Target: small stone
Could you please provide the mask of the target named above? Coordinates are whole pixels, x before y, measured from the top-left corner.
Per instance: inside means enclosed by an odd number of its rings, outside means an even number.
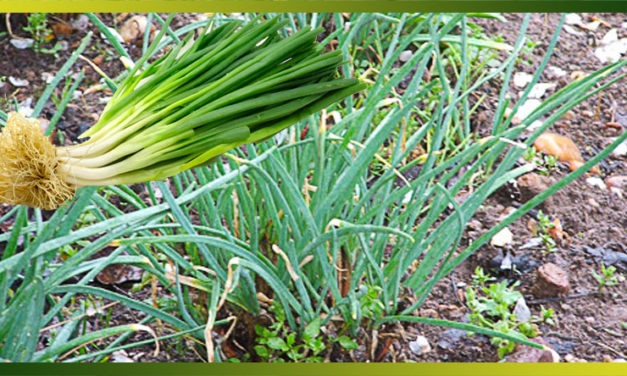
[[[580,113],[585,117],[587,117],[591,118],[595,115],[594,114],[593,112],[588,110],[585,110]]]
[[[20,49],[26,49],[32,46],[35,40],[31,39],[11,39],[10,42],[15,48]]]
[[[89,25],[89,18],[84,14],[80,14],[73,22],[72,20],[71,26],[76,29],[81,30],[86,30]]]
[[[535,120],[527,127],[525,131],[528,132],[532,132],[540,128],[543,124],[544,123],[540,120]]]
[[[550,177],[531,172],[520,177],[516,180],[520,193],[520,199],[522,203],[524,203],[541,193],[550,188],[554,181]],[[553,197],[550,197],[540,205],[540,209],[547,211],[553,205],[554,201]]]
[[[406,50],[400,53],[399,60],[404,63],[408,61],[412,58],[413,54],[414,53],[410,50]]]
[[[50,124],[50,121],[44,118],[39,118],[38,120],[40,124],[41,131],[45,134]]]
[[[620,144],[612,151],[611,156],[616,157],[622,157],[627,156],[627,140],[625,141],[624,141]]]
[[[483,228],[483,226],[481,222],[475,219],[472,219],[468,222],[467,227],[469,229],[477,231]]]
[[[621,189],[614,187],[610,187],[610,193],[614,196],[619,197],[617,198],[622,199],[623,197],[623,192]]]
[[[601,42],[601,46],[594,50],[594,55],[603,63],[611,63],[616,62],[620,60],[623,54],[627,53],[627,38],[615,40],[612,31],[617,32],[614,28],[603,38]]]
[[[537,337],[530,340],[546,347],[546,349],[541,349],[517,344],[515,352],[506,357],[506,362],[515,363],[548,363],[552,362],[555,363],[559,362],[560,357],[550,346],[548,342],[541,337]]]
[[[608,187],[612,187],[617,188],[623,191],[627,191],[627,176],[611,176],[606,179],[605,183]]]
[[[510,253],[508,251],[507,253],[501,262],[500,267],[501,270],[511,270],[512,268],[512,258]]]
[[[524,120],[535,110],[543,103],[540,100],[536,99],[527,99],[524,104],[520,107],[519,108],[515,116],[522,120]]]
[[[582,23],[582,19],[580,15],[576,13],[570,13],[565,16],[565,23],[571,25],[577,25]]]
[[[542,238],[538,237],[535,237],[530,239],[524,244],[518,248],[520,250],[536,248],[540,247],[543,243]],[[536,221],[533,222],[537,225]]]
[[[587,361],[585,359],[581,359],[576,357],[571,354],[568,354],[564,356],[564,360],[569,363],[587,363]]]
[[[29,86],[29,81],[24,79],[17,78],[12,76],[9,76],[8,81],[15,87],[25,87]]]
[[[586,183],[592,187],[597,188],[602,190],[606,190],[607,188],[604,182],[601,178],[594,176],[595,177],[590,177],[586,179]]]
[[[611,30],[607,32],[601,40],[600,45],[606,46],[618,41],[618,34],[617,29],[611,29]]]
[[[590,206],[598,208],[601,206],[592,198],[589,198],[588,201],[587,201]]]
[[[563,119],[568,120],[574,120],[576,118],[576,114],[571,110],[572,111],[568,111],[563,117]]]
[[[111,264],[104,268],[96,277],[99,282],[106,285],[112,285],[121,284],[130,281],[139,281],[142,279],[143,269],[129,264]]]
[[[18,107],[17,112],[21,114],[26,117],[30,117],[32,116],[34,112],[33,105],[33,101],[32,97],[28,97],[23,101],[18,104]]]
[[[564,25],[563,27],[566,32],[573,35],[577,36],[581,36],[585,35],[583,32],[569,25]]]
[[[524,297],[520,297],[522,298],[519,298],[514,308],[513,312],[516,316],[516,320],[521,323],[530,321],[531,316],[531,312],[527,305],[526,304]]]
[[[43,72],[41,75],[42,80],[47,84],[51,84],[55,77],[54,75],[48,72]]]
[[[493,246],[498,247],[504,247],[512,243],[513,241],[513,234],[509,228],[505,227],[494,235],[489,243]]]
[[[538,224],[536,220],[532,218],[529,218],[526,226],[528,231],[533,234],[536,234]],[[541,239],[538,238],[539,239],[534,241],[538,242],[538,244],[534,246],[541,244]],[[527,241],[524,246],[530,242],[528,241]]]
[[[73,33],[74,29],[71,25],[71,24],[64,22],[56,22],[51,25],[54,35],[57,37],[61,36],[66,37],[70,36]]]
[[[548,338],[547,340],[551,346],[557,353],[561,355],[565,355],[571,353],[573,350],[578,344],[577,342],[567,341],[562,341],[554,339]]]
[[[606,354],[603,357],[603,362],[608,363],[612,362],[613,358],[610,356]]]
[[[455,348],[458,342],[462,340],[466,335],[466,331],[458,329],[448,329],[440,334],[440,338],[437,346],[445,350],[449,350]]]
[[[567,273],[556,265],[551,263],[547,263],[538,268],[536,282],[533,288],[534,295],[538,297],[543,297],[566,296],[570,291],[570,286]]]
[[[447,307],[446,312],[449,318],[456,320],[463,318],[464,314],[465,314],[465,310],[459,307],[454,305],[451,305]]]
[[[69,42],[64,40],[62,41],[57,42],[57,46],[58,45],[60,50],[63,51],[67,51],[70,47]]]
[[[596,320],[595,319],[594,317],[588,316],[590,317],[585,317],[585,321],[590,324],[594,324]]]
[[[568,311],[572,309],[572,308],[569,304],[563,303],[561,305],[561,309],[564,311]]]
[[[533,86],[529,93],[529,98],[535,98],[539,99],[543,97],[547,91],[552,89],[556,87],[557,85],[553,83],[538,83]]]
[[[112,362],[117,363],[134,363],[135,361],[129,357],[127,352],[123,350],[119,350],[121,351],[116,351],[112,353],[111,360]]]
[[[511,120],[511,123],[514,125],[521,125],[519,124],[523,121],[522,120],[518,115],[514,115]],[[512,109],[510,108],[506,108],[504,112],[504,114],[505,118],[509,118],[512,114]]]
[[[528,85],[531,81],[533,77],[534,76],[525,72],[518,72],[514,75],[513,79],[514,85],[519,88],[523,88]]]
[[[580,25],[581,27],[585,29],[593,32],[596,31],[601,24],[601,22],[599,21],[594,21]]]
[[[561,68],[556,66],[549,66],[547,69],[548,72],[552,74],[557,78],[566,76],[567,72]]]
[[[409,347],[412,352],[418,355],[422,355],[427,353],[431,351],[431,347],[426,337],[422,336],[418,336],[414,341],[409,342]]]

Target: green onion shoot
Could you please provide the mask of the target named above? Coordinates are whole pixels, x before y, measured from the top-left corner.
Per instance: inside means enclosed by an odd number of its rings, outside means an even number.
[[[141,59],[137,61],[111,98],[96,124],[79,137],[88,139],[80,144],[56,148],[43,134],[37,121],[12,112],[0,137],[0,201],[52,210],[73,197],[77,187],[130,184],[164,179],[191,168],[206,165],[223,153],[244,144],[262,141],[304,118],[365,88],[365,84],[356,79],[339,79],[338,68],[345,61],[338,50],[326,53],[316,40],[322,29],[305,28],[287,37],[282,37],[279,32],[286,22],[275,19],[259,23],[257,19],[248,23],[228,22],[216,28],[209,27],[196,36],[193,32],[158,59],[148,64],[165,32],[164,27]]]

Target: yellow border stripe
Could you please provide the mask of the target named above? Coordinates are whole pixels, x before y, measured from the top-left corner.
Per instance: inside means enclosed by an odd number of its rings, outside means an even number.
[[[52,376],[56,375],[71,376],[110,376],[114,373],[122,375],[145,376],[158,376],[163,375],[176,376],[243,375],[258,376],[321,376],[379,376],[383,375],[406,376],[572,376],[620,376],[627,375],[627,363],[543,363],[525,364],[503,363],[422,363],[406,364],[358,363],[291,364],[264,363],[198,364],[183,363],[117,364],[68,364],[0,363],[0,374],[8,375]]]
[[[627,0],[554,0],[550,1],[534,0],[35,0],[0,0],[0,11],[7,12],[139,12],[297,12],[414,12],[439,11],[443,12],[454,11],[463,12],[494,11],[525,12],[598,11],[618,12],[627,11]]]

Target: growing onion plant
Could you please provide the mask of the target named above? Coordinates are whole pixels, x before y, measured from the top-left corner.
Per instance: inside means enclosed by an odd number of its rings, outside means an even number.
[[[503,221],[469,244],[460,242],[467,223],[496,188],[534,168],[518,162],[528,146],[566,112],[621,79],[625,61],[612,64],[560,89],[515,127],[509,123],[546,66],[559,38],[559,26],[532,80],[506,119],[507,89],[501,91],[490,137],[479,137],[471,132],[471,93],[493,79],[506,89],[524,45],[529,15],[522,24],[518,40],[494,68],[476,75],[469,61],[472,48],[501,48],[472,38],[465,15],[383,14],[284,15],[293,31],[306,25],[335,24],[334,30],[319,45],[339,52],[322,55],[315,51],[312,31],[296,32],[291,39],[274,35],[282,21],[261,24],[253,20],[243,26],[251,38],[249,50],[228,63],[217,59],[216,81],[243,86],[226,89],[197,81],[209,96],[206,100],[183,84],[178,90],[178,76],[166,73],[178,54],[192,66],[212,32],[194,42],[184,41],[146,70],[141,69],[146,58],[136,62],[85,144],[61,150],[59,162],[76,166],[68,181],[80,187],[74,199],[45,220],[41,211],[16,205],[0,218],[0,224],[14,221],[10,231],[0,235],[4,250],[0,266],[0,357],[15,361],[100,360],[117,350],[155,343],[155,338],[137,342],[129,341],[132,331],[154,329],[157,342],[186,338],[204,346],[203,360],[218,361],[227,359],[221,345],[236,316],[254,318],[267,312],[268,305],[279,306],[291,331],[302,335],[310,322],[318,322],[330,332],[374,342],[377,332],[403,321],[449,326],[537,346],[513,330],[495,331],[464,323],[420,317],[417,313],[436,284],[495,234],[596,164],[627,137],[626,133],[575,171],[510,214]],[[123,308],[144,313],[140,322],[83,333],[77,330],[89,311],[84,306],[69,313],[67,308],[80,296],[97,297]],[[130,264],[143,268],[146,277],[137,289],[162,288],[160,295],[141,299],[90,284],[106,265]],[[306,39],[309,53],[295,57],[294,66],[281,69],[266,66],[265,75],[231,79],[231,73],[262,56],[264,50],[280,43],[294,43]],[[316,59],[330,60],[323,72],[331,94],[320,98],[321,83],[288,80],[273,87],[278,92],[301,93],[279,101],[280,95],[263,95],[252,101],[247,95],[275,79],[279,81],[298,69],[300,58],[308,70]],[[347,95],[363,87],[350,78],[357,69],[350,61],[364,52],[361,41],[371,41],[378,60],[361,78],[372,85],[357,96]],[[271,112],[281,120],[269,129],[248,124],[249,110],[272,99]],[[85,183],[128,183],[177,174],[170,179],[145,186],[148,200],[123,184],[98,188]],[[210,134],[228,121],[243,134],[228,133],[227,147],[212,145]],[[197,24],[168,32],[160,46],[172,44],[191,28],[205,26]],[[129,167],[119,175],[112,167],[127,157]],[[97,348],[90,341],[113,335],[120,335]],[[186,139],[173,130],[175,125],[195,132]],[[302,109],[289,116],[277,108],[297,105]],[[452,78],[446,64],[461,59]],[[171,88],[179,93],[164,101],[157,100]],[[454,199],[464,188],[470,192],[462,203]],[[400,53],[412,49],[409,60],[399,63]],[[104,247],[111,247],[112,254],[93,258]],[[236,149],[232,146],[264,139],[268,140]],[[151,86],[156,77],[164,77],[164,86]],[[224,158],[207,166],[202,166],[222,152]],[[340,64],[342,77],[329,80]],[[270,138],[275,132],[296,121],[296,125]],[[531,132],[528,126],[540,119],[541,126]],[[173,106],[181,101],[200,110]],[[50,337],[45,346],[37,347],[43,335]],[[178,150],[190,150],[182,163]],[[448,54],[453,44],[457,55],[453,60]],[[82,346],[90,350],[82,353],[72,351]],[[119,204],[114,206],[108,199],[115,196]],[[418,157],[411,157],[416,149],[424,152]],[[228,30],[228,24],[214,30]]]

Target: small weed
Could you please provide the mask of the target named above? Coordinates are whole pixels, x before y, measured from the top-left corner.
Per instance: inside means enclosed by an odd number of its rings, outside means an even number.
[[[327,348],[320,334],[321,324],[322,320],[318,318],[312,321],[307,325],[301,338],[297,339],[297,333],[293,332],[285,323],[285,314],[280,306],[276,305],[271,305],[270,310],[275,316],[275,323],[267,328],[259,325],[254,326],[257,336],[256,342],[259,343],[254,348],[258,356],[264,361],[285,362],[284,356],[295,362],[321,362],[323,358],[318,355]]]
[[[616,269],[613,265],[606,268],[604,262],[601,265],[601,275],[592,270],[592,274],[598,283],[599,287],[598,291],[600,294],[605,286],[616,286],[618,283],[618,275],[616,275]]]
[[[537,215],[538,221],[538,234],[541,239],[544,246],[545,247],[544,252],[548,254],[551,253],[557,252],[559,251],[554,240],[549,232],[549,229],[554,228],[555,224],[550,220],[549,216],[545,215],[542,211],[539,211]]]
[[[325,337],[321,334],[322,318],[317,318],[310,322],[305,328],[302,335],[299,339],[296,333],[290,330],[285,321],[285,314],[279,305],[274,304],[268,309],[274,314],[275,322],[267,328],[259,325],[255,325],[255,331],[257,335],[256,342],[259,344],[254,347],[256,353],[263,361],[270,362],[284,362],[288,360],[295,362],[304,362],[313,363],[322,362],[323,358],[319,355],[328,348],[325,342],[330,343],[336,343],[345,350],[349,351],[358,348],[358,343],[346,335],[340,335],[336,337]]]
[[[471,311],[470,319],[473,324],[514,336],[535,337],[537,333],[537,326],[533,323],[542,319],[535,317],[528,322],[519,322],[513,312],[516,302],[523,297],[521,293],[515,290],[519,282],[514,283],[510,288],[507,280],[487,285],[488,281],[495,280],[490,275],[484,272],[482,268],[478,267],[473,276],[473,280],[476,287],[468,287],[466,293],[466,302]],[[490,342],[498,348],[498,354],[501,359],[514,350],[515,343],[501,338],[492,337]],[[545,313],[551,318],[554,313]]]
[[[45,43],[53,39],[54,39],[53,32],[48,26],[47,13],[31,13],[27,18],[28,26],[23,27],[23,31],[28,32],[31,36],[33,40],[32,48],[37,53],[51,54],[58,58],[58,52],[62,50],[63,48],[62,44],[58,42],[51,48],[44,47]]]
[[[528,147],[525,151],[523,155],[523,159],[528,162],[535,164],[538,172],[542,175],[548,176],[557,169],[557,161],[556,157],[551,155],[547,155],[540,153],[533,147]]]
[[[384,306],[379,297],[382,291],[382,288],[378,286],[369,286],[361,286],[365,291],[365,293],[359,300],[361,312],[363,317],[370,319],[375,320],[383,316],[384,310]]]
[[[52,32],[48,26],[47,13],[30,13],[27,18],[28,25],[24,27],[23,26],[23,30],[31,34],[33,41],[33,49],[37,52],[42,52],[42,47],[45,42]]]
[[[484,272],[483,268],[482,268],[478,266],[475,270],[473,276],[472,274],[473,284],[474,286],[478,286],[482,287],[484,286],[489,282],[495,281],[496,279],[489,274]]]
[[[555,323],[553,319],[555,317],[555,313],[554,309],[550,308],[549,309],[545,309],[545,307],[541,305],[541,312],[540,317],[535,316],[531,319],[536,318],[537,320],[538,321],[543,322],[549,325],[554,326],[555,326]]]
[[[532,60],[533,53],[533,49],[541,43],[538,41],[534,41],[527,39],[527,41],[523,47],[521,53],[521,55],[518,60],[517,63],[522,63],[526,65],[527,66],[533,66],[533,58]]]

